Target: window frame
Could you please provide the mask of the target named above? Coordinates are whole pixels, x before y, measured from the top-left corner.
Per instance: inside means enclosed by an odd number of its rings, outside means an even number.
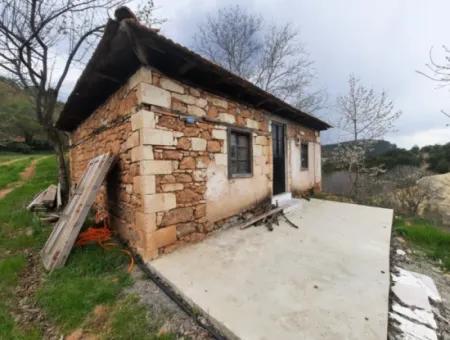
[[[301,142],[300,145],[300,170],[305,171],[309,170],[309,143],[307,142]],[[303,158],[303,149],[305,145],[306,147],[306,166],[304,165]]]
[[[228,173],[228,179],[244,178],[248,178],[253,177],[253,136],[251,130],[234,127],[228,127],[227,132],[227,151]],[[239,135],[246,135],[248,139],[249,150],[248,151],[249,173],[232,173],[231,168],[231,136],[233,132]]]

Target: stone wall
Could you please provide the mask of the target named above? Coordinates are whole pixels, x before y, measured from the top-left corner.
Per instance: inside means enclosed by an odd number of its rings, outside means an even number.
[[[169,250],[183,242],[201,239],[222,221],[238,213],[253,207],[271,196],[272,188],[272,163],[270,122],[273,117],[268,114],[238,103],[174,81],[153,70],[142,68],[101,107],[96,110],[72,135],[71,163],[73,179],[76,183],[90,158],[105,152],[111,152],[118,156],[118,161],[96,202],[98,207],[109,209],[113,225],[130,244],[146,260],[156,257],[161,252]],[[251,133],[253,152],[253,175],[247,178],[228,178],[227,131],[230,126],[243,128]],[[305,140],[318,144],[318,133],[287,121],[287,156],[290,163],[291,141]],[[295,169],[288,171],[287,188],[295,187]]]

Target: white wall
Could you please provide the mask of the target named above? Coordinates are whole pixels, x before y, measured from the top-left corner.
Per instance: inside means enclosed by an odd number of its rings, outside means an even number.
[[[301,150],[300,143],[293,139],[288,140],[289,154],[290,157],[289,162],[290,169],[289,170],[291,176],[290,185],[290,191],[304,191],[314,187],[315,183],[320,183],[321,179],[321,152],[320,143],[308,142],[308,161],[309,165],[308,169],[301,169],[301,164],[300,160],[301,156]]]

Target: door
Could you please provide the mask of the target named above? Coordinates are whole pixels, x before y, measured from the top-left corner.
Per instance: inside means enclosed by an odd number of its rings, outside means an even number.
[[[279,194],[285,192],[285,128],[284,124],[272,122],[272,142],[273,164],[273,195]]]

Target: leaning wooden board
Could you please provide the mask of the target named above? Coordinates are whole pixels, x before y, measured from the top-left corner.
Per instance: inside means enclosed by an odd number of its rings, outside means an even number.
[[[79,184],[57,223],[42,250],[41,255],[45,269],[50,270],[64,266],[83,224],[99,190],[115,158],[109,154],[105,154],[92,159],[89,163],[83,175]]]

